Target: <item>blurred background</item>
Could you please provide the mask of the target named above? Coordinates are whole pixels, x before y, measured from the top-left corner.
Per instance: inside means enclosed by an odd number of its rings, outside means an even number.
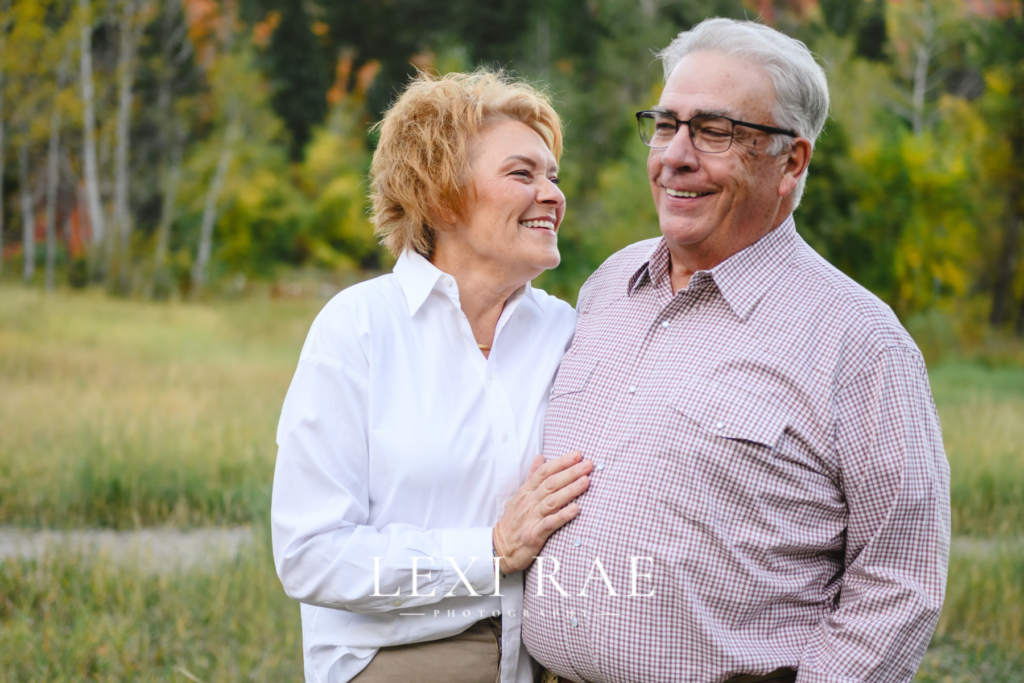
[[[953,475],[954,540],[946,607],[918,681],[1024,681],[1024,147],[1024,4],[1019,0],[546,0],[0,0],[0,680],[274,681],[302,679],[298,606],[284,597],[269,559],[267,528],[276,420],[307,329],[323,302],[343,287],[390,270],[393,262],[376,243],[367,217],[366,174],[376,139],[368,130],[417,68],[446,73],[488,64],[546,87],[565,122],[566,148],[560,175],[569,207],[559,238],[563,262],[534,283],[574,303],[581,283],[608,255],[630,243],[659,234],[633,113],[658,101],[663,71],[652,53],[708,15],[758,19],[803,41],[818,55],[830,78],[833,105],[796,218],[799,231],[823,256],[892,306],[927,356]]]

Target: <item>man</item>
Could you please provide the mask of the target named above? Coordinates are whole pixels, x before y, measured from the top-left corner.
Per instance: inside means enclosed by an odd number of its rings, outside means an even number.
[[[796,681],[800,683],[886,683],[912,680],[938,618],[944,593],[950,529],[948,467],[921,354],[888,307],[819,257],[796,233],[793,218],[814,144],[827,116],[828,92],[824,73],[803,44],[757,23],[712,19],[679,36],[662,54],[667,82],[656,110],[638,113],[642,140],[651,147],[647,171],[663,237],[632,245],[610,258],[588,281],[579,295],[577,336],[556,377],[544,432],[547,458],[579,447],[595,466],[577,518],[552,535],[528,576],[523,626],[526,647],[550,672],[569,680],[608,683]]]

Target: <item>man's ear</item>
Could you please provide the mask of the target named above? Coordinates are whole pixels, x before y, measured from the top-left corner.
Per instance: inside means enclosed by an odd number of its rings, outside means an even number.
[[[801,177],[805,173],[813,152],[811,143],[807,138],[799,137],[794,140],[789,150],[778,192],[780,197],[788,196],[795,190]]]

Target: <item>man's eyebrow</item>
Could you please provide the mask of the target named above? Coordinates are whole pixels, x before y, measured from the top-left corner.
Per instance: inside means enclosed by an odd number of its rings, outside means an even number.
[[[506,158],[503,164],[507,163],[511,160],[516,160],[521,161],[536,169],[538,165],[537,161],[530,157],[522,155],[511,155]],[[558,170],[557,164],[549,168],[549,171],[557,174]]]
[[[693,111],[692,116],[735,116],[735,113],[728,109],[717,109],[699,108]],[[679,117],[677,112],[668,108],[659,105],[652,108],[652,111],[663,113],[670,114],[678,119]]]

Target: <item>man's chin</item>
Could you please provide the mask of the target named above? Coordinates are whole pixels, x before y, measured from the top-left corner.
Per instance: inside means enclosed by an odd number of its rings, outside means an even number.
[[[705,241],[713,233],[713,228],[702,221],[681,221],[677,220],[661,221],[661,231],[668,243],[684,247],[695,245]]]

